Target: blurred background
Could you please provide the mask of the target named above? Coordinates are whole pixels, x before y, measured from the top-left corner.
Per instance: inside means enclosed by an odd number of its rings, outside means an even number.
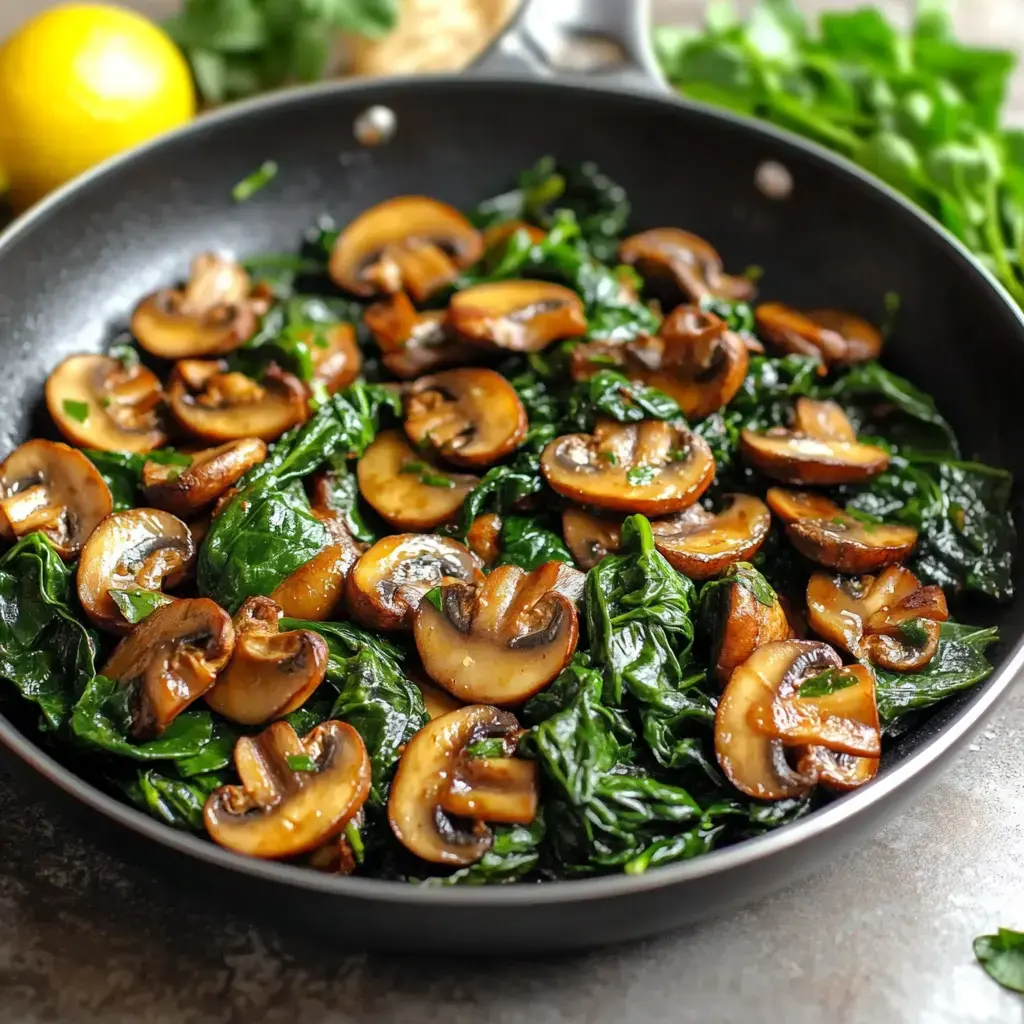
[[[847,156],[909,196],[961,238],[1024,304],[1024,130],[1024,79],[1016,70],[1024,44],[1024,0],[663,0],[653,0],[653,39],[662,68],[674,88],[693,98],[772,121]],[[199,116],[206,109],[288,84],[331,77],[459,69],[483,49],[517,8],[517,0],[139,0],[121,7],[106,3],[49,3],[44,0],[0,0],[0,189],[17,212],[99,161]],[[545,14],[549,11],[581,0],[540,0]]]

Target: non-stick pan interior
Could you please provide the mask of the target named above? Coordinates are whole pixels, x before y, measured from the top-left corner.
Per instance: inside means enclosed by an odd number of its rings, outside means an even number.
[[[902,297],[898,329],[886,355],[887,363],[933,394],[962,437],[966,453],[1023,473],[1024,420],[1019,381],[1024,380],[1024,327],[968,258],[940,238],[903,204],[812,152],[708,113],[670,102],[566,86],[435,79],[351,87],[279,97],[207,121],[88,180],[39,211],[0,247],[1,448],[6,451],[27,435],[48,371],[69,352],[99,349],[125,322],[138,297],[184,274],[191,254],[210,247],[244,255],[295,248],[304,230],[326,211],[341,224],[374,202],[399,193],[424,193],[463,207],[510,185],[517,171],[549,152],[566,161],[594,160],[630,191],[636,227],[680,225],[712,240],[735,273],[754,263],[766,269],[760,293],[796,304],[842,307],[878,321],[887,291]],[[389,143],[368,149],[355,142],[352,123],[370,104],[386,104],[397,116],[397,133]],[[278,179],[246,203],[232,201],[231,187],[268,158],[280,164]],[[973,619],[1002,625],[1008,651],[1024,624],[1024,607],[971,609]],[[787,198],[769,198],[756,185],[757,170],[767,160],[786,167],[794,185]],[[914,747],[958,710],[955,704],[904,743]]]

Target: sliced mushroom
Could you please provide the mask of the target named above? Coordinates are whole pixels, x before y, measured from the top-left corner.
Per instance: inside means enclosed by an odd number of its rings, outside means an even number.
[[[679,424],[656,420],[624,425],[608,418],[598,421],[593,434],[571,434],[558,437],[545,448],[541,458],[542,473],[553,490],[570,499],[602,508],[648,515],[667,515],[693,505],[710,485],[715,475],[715,463],[710,449],[704,439]]]
[[[845,414],[837,404],[830,401],[820,402],[801,397],[796,402],[795,423],[793,429],[773,428],[764,433],[742,430],[741,447],[748,461],[759,471],[770,478],[787,483],[827,486],[857,483],[878,475],[887,468],[891,457],[885,449],[858,442]]]
[[[148,452],[163,445],[166,441],[163,419],[164,394],[159,379],[140,363],[128,369],[117,359],[97,354],[82,354],[67,357],[50,373],[45,389],[47,408],[61,433],[78,446],[108,451]]]
[[[446,312],[433,310],[418,312],[405,293],[401,292],[369,307],[364,314],[364,322],[373,335],[381,351],[383,364],[399,378],[409,379],[449,366],[474,362],[481,356],[480,349],[459,337],[448,325]]]
[[[625,343],[594,342],[576,347],[572,355],[573,379],[586,379],[607,366],[615,366],[632,379],[638,380],[667,394],[674,399],[689,419],[702,419],[719,409],[733,398],[745,379],[749,364],[749,352],[742,338],[729,330],[720,318],[695,306],[680,305],[666,320],[657,336],[643,336]]]
[[[759,332],[771,343],[785,352],[809,356],[819,359],[826,366],[847,365],[879,358],[882,346],[882,337],[879,331],[866,321],[853,315],[832,310],[816,310],[801,312],[777,302],[761,304],[754,311]]]
[[[144,465],[142,472],[142,485],[145,498],[152,506],[185,518],[194,516],[223,495],[249,470],[263,461],[267,452],[266,444],[258,438],[243,438],[195,454],[190,465],[185,467],[148,460]]]
[[[447,791],[442,794],[439,805],[446,814],[493,822],[529,824],[536,818],[539,799],[539,767],[537,763],[513,757],[491,758],[464,756],[456,761]]]
[[[598,516],[576,507],[567,507],[562,514],[562,524],[564,540],[579,567],[585,571],[594,567],[608,554],[618,552],[621,546],[621,519],[614,520]]]
[[[127,633],[134,625],[126,620],[112,596],[112,592],[128,590],[161,591],[163,587],[171,588],[186,579],[193,567],[195,551],[192,535],[184,522],[169,513],[154,509],[141,508],[110,514],[95,529],[82,549],[77,574],[78,595],[84,611],[95,625],[110,632]]]
[[[352,617],[367,628],[381,630],[398,630],[411,628],[411,620],[424,595],[447,578],[473,584],[483,581],[482,562],[462,544],[442,536],[407,533],[389,536],[379,541],[360,557],[348,579],[345,596]]]
[[[448,308],[448,322],[459,335],[479,345],[518,352],[537,352],[558,340],[586,334],[587,324],[582,301],[577,294],[567,287],[547,282],[526,280],[508,280],[477,285],[461,290],[453,296]]]
[[[260,307],[250,299],[251,281],[244,269],[237,264],[211,253],[204,253],[193,259],[189,280],[183,289],[165,289],[149,295],[136,309],[131,320],[131,330],[141,347],[155,356],[170,360],[188,359],[224,354],[237,348],[253,334],[257,326]]]
[[[711,664],[719,685],[724,687],[737,667],[742,664],[759,648],[771,643],[792,638],[793,634],[787,614],[779,598],[764,578],[752,565],[737,563],[727,568],[721,580],[703,589],[700,597],[701,625],[707,637]]]
[[[230,617],[214,602],[205,598],[179,600],[156,609],[122,639],[101,671],[103,675],[133,689],[131,734],[140,740],[160,735],[175,718],[213,685],[219,672],[227,665],[234,647],[234,632]]]
[[[363,740],[353,727],[340,721],[326,721],[300,739],[290,724],[277,721],[257,736],[242,736],[235,745],[234,760],[242,785],[228,785],[215,790],[205,802],[204,820],[208,834],[216,843],[243,855],[273,860],[307,852],[339,833],[364,805],[370,789],[371,766]]]
[[[771,517],[767,506],[759,499],[750,495],[724,495],[722,511],[714,514],[696,504],[667,520],[651,522],[656,547],[675,569],[695,580],[709,579],[720,574],[729,564],[751,559],[766,538],[771,524]]]
[[[512,714],[488,706],[470,705],[433,720],[417,732],[406,746],[391,786],[388,804],[388,818],[395,837],[415,855],[429,862],[456,866],[474,863],[490,849],[493,841],[491,830],[479,819],[451,819],[440,806],[451,784],[453,772],[460,763],[464,750],[473,743],[488,736],[518,733],[518,722]]]
[[[423,698],[425,710],[431,720],[438,718],[462,707],[462,703],[440,688],[436,686],[427,679],[421,670],[407,670],[407,675],[420,691]]]
[[[362,367],[362,356],[356,340],[355,328],[349,322],[325,326],[321,331],[311,331],[308,342],[313,369],[310,385],[322,385],[330,395],[352,383],[358,376]]]
[[[843,666],[838,654],[826,644],[811,641],[785,640],[762,645],[732,673],[718,706],[715,725],[715,748],[720,766],[731,783],[750,798],[773,800],[802,796],[818,781],[818,760],[804,756],[809,746],[876,758],[880,751],[880,732],[874,692],[874,675],[864,666]],[[786,758],[786,747],[791,748],[802,766],[794,769]],[[820,695],[811,695],[810,684],[827,683]]]
[[[520,231],[525,231],[532,244],[537,244],[545,240],[547,233],[538,226],[528,224],[521,220],[514,219],[495,224],[484,230],[482,237],[485,251],[489,251],[510,241],[513,235]]]
[[[402,530],[426,530],[448,521],[461,506],[465,497],[479,482],[479,478],[465,474],[455,474],[439,468],[410,446],[399,430],[381,431],[357,463],[357,478],[361,494],[370,505],[395,528]]]
[[[274,440],[288,429],[304,421],[308,415],[306,389],[295,376],[272,364],[260,383],[238,372],[228,372],[225,364],[219,361],[183,360],[176,364],[168,385],[168,392],[172,413],[184,429],[205,440],[220,442],[256,437],[265,441]]]
[[[807,589],[807,600],[810,623],[819,635],[858,658],[866,658],[878,666],[895,671],[918,671],[928,664],[938,649],[940,623],[948,619],[948,610],[942,590],[935,586],[924,587],[913,573],[901,566],[893,565],[885,569],[876,577],[869,576],[853,579],[816,573],[810,579]]]
[[[675,228],[656,228],[630,236],[620,244],[619,257],[622,262],[636,268],[649,286],[653,286],[675,302],[680,298],[694,302],[710,296],[736,300],[749,300],[756,293],[752,281],[744,276],[732,276],[724,273],[720,255],[706,240],[689,232]]]
[[[869,573],[886,565],[902,561],[910,555],[916,546],[918,531],[911,527],[889,524],[867,524],[846,513],[827,498],[803,492],[791,492],[781,488],[770,488],[765,498],[772,511],[787,523],[786,532],[792,544],[801,554],[824,567],[845,573]]]
[[[484,251],[480,234],[460,212],[444,203],[423,196],[400,196],[376,205],[353,220],[337,239],[329,260],[329,272],[334,282],[345,290],[362,297],[395,293],[406,287],[417,301],[422,301],[435,291],[453,282],[458,272],[476,262]]]
[[[463,701],[505,705],[518,705],[548,684],[560,672],[575,651],[578,637],[578,620],[574,600],[562,593],[564,563],[548,564],[529,573],[514,565],[499,566],[478,585],[445,579],[436,595],[436,604],[429,596],[421,602],[413,620],[414,639],[425,671],[434,682]]]
[[[112,498],[109,488],[91,461],[80,452],[62,443],[34,439],[19,445],[0,465],[0,536],[9,541],[35,531],[42,531],[64,560],[73,559],[100,521],[112,511]]]
[[[500,537],[502,526],[502,521],[500,516],[494,513],[486,513],[475,518],[466,534],[466,543],[470,550],[480,558],[485,565],[491,565],[501,554]]]
[[[874,778],[879,770],[880,762],[879,758],[859,757],[831,750],[822,746],[810,746],[802,748],[794,748],[793,752],[797,760],[797,770],[803,775],[816,775],[820,785],[835,792],[847,792],[859,787]]]
[[[470,468],[487,467],[510,453],[520,444],[528,428],[527,414],[515,389],[497,372],[487,369],[460,368],[421,378],[412,385],[405,397],[405,431],[418,450],[431,449],[453,464]]]
[[[206,702],[212,709],[230,720],[246,725],[259,725],[299,709],[322,682],[326,673],[329,653],[326,642],[317,632],[304,629],[279,632],[280,607],[269,598],[256,596],[245,600],[232,620],[236,639],[231,661],[205,696]]]

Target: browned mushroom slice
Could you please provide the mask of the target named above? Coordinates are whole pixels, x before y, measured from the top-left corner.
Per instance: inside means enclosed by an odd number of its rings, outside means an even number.
[[[793,429],[773,428],[763,434],[744,429],[741,434],[741,448],[746,458],[758,471],[771,478],[786,483],[825,486],[856,483],[876,476],[887,468],[891,456],[885,449],[856,441],[848,421],[839,406],[831,402],[817,403],[807,399],[799,399],[797,405],[797,424]],[[818,433],[807,433],[807,427]]]
[[[51,416],[63,435],[78,446],[108,451],[148,452],[163,445],[166,440],[163,419],[164,394],[159,379],[139,363],[128,369],[120,361],[106,356],[82,354],[68,357],[53,370],[46,383],[46,403]]]
[[[163,587],[171,588],[185,579],[192,569],[195,553],[192,535],[184,522],[167,512],[144,508],[115,513],[106,517],[93,532],[82,549],[77,574],[78,595],[84,611],[96,626],[114,633],[127,633],[134,626],[123,615],[113,595],[117,592],[134,590],[161,591]]]
[[[314,499],[313,514],[327,529],[333,539],[323,550],[293,572],[274,589],[270,596],[288,617],[313,621],[323,621],[331,619],[340,606],[349,574],[365,546],[356,542],[339,514],[319,504]]]
[[[475,476],[451,473],[439,468],[413,449],[399,430],[389,430],[380,432],[357,463],[357,479],[362,496],[390,524],[400,530],[426,530],[447,522],[461,506],[465,497],[480,480]]]
[[[868,322],[856,316],[832,310],[797,311],[781,303],[774,302],[760,305],[755,310],[757,325],[760,332],[769,342],[785,352],[810,356],[820,359],[825,366],[846,365],[878,358],[882,347],[882,335]]]
[[[431,448],[452,464],[471,468],[486,467],[512,452],[522,440],[528,428],[527,415],[515,389],[497,372],[487,369],[461,368],[418,379],[405,396],[405,431],[417,449]]]
[[[188,467],[147,461],[142,469],[142,483],[144,496],[151,505],[185,518],[191,517],[218,499],[250,469],[266,458],[266,444],[258,438],[244,438],[196,453]]]
[[[647,284],[665,292],[672,298],[682,297],[693,302],[711,296],[735,300],[750,300],[756,291],[749,277],[724,274],[721,256],[707,241],[696,235],[677,228],[656,228],[628,237],[620,244],[619,257],[622,262],[637,269]]]
[[[328,393],[332,394],[352,383],[359,374],[362,366],[362,357],[358,346],[354,326],[346,323],[325,326],[321,331],[312,331],[307,342],[313,367],[310,385],[322,384]]]
[[[234,632],[229,615],[208,598],[179,600],[158,608],[123,638],[101,670],[101,674],[132,689],[131,734],[140,740],[157,736],[183,711],[210,688],[229,660],[234,646]]]
[[[548,564],[529,573],[514,565],[501,566],[476,585],[446,579],[437,592],[420,603],[413,622],[415,640],[425,672],[434,682],[463,701],[505,705],[518,705],[548,684],[560,672],[575,651],[579,632],[575,602],[562,591],[569,583],[563,575],[564,563]]]
[[[427,714],[431,720],[435,719],[463,707],[462,703],[446,692],[429,681],[421,671],[416,672],[407,670],[407,674],[421,692]]]
[[[206,702],[212,709],[230,720],[246,725],[258,725],[288,714],[302,706],[323,680],[326,673],[329,652],[325,641],[317,632],[302,629],[279,633],[280,607],[271,599],[256,596],[245,600],[233,618],[236,641],[231,660],[214,685],[205,695]]]
[[[869,573],[886,565],[902,561],[910,555],[916,546],[918,531],[911,527],[883,523],[875,525],[862,522],[822,496],[771,488],[766,495],[768,505],[787,525],[786,532],[793,546],[806,557],[827,568],[844,573]]]
[[[416,733],[406,746],[391,786],[388,804],[389,823],[396,838],[415,855],[429,862],[456,866],[474,863],[490,849],[493,839],[490,829],[479,819],[452,819],[444,812],[441,803],[450,786],[453,772],[462,759],[465,749],[478,740],[490,736],[504,736],[518,732],[518,722],[512,714],[488,706],[471,705],[434,719]]]
[[[539,766],[534,762],[512,757],[502,758],[487,758],[464,756],[457,761],[452,773],[448,790],[442,794],[438,805],[448,814],[492,822],[529,824],[536,818],[539,796]]]
[[[502,526],[502,521],[500,516],[494,513],[486,513],[475,518],[466,534],[466,544],[482,561],[486,565],[492,564],[501,555],[500,537]]]
[[[875,664],[894,671],[917,671],[927,665],[937,651],[941,622],[948,620],[948,609],[941,589],[934,586],[924,587],[913,573],[901,566],[895,565],[885,569],[876,577],[866,576],[856,579],[814,574],[808,583],[807,600],[810,623],[819,635],[859,658],[866,658]]]
[[[111,491],[91,461],[79,451],[61,443],[35,439],[19,445],[0,465],[0,536],[9,541],[35,531],[42,531],[64,560],[74,558],[100,521],[112,511]]]
[[[433,310],[418,312],[405,294],[401,292],[369,307],[364,314],[364,322],[373,335],[381,351],[383,364],[400,379],[414,379],[422,374],[448,366],[474,362],[481,356],[481,349],[458,337],[448,324],[446,312]]]
[[[770,643],[792,638],[793,632],[789,618],[779,598],[761,574],[749,564],[737,563],[727,568],[721,580],[701,593],[701,625],[707,637],[711,664],[719,685],[725,687],[735,669],[749,658],[758,648]]]
[[[411,628],[411,618],[426,593],[448,578],[474,584],[483,580],[481,560],[461,544],[446,537],[417,534],[400,534],[387,537],[376,543],[358,559],[349,577],[346,589],[346,600],[353,618],[366,627],[379,630],[396,630]]]
[[[228,372],[224,363],[218,361],[182,360],[175,367],[169,382],[168,392],[172,413],[184,429],[203,439],[218,442],[250,438],[273,441],[288,429],[304,421],[308,415],[306,389],[297,378],[273,364],[259,383],[239,372]]]
[[[339,236],[330,257],[329,270],[333,281],[345,290],[362,297],[394,293],[406,286],[420,302],[437,289],[451,283],[459,270],[469,266],[483,254],[482,236],[460,212],[443,203],[423,196],[400,196],[376,205],[353,220]]]
[[[812,675],[805,671],[801,680],[784,679],[777,692],[752,701],[748,714],[748,723],[762,734],[787,746],[819,745],[838,752],[860,757],[880,757],[881,739],[878,712],[875,697],[875,678],[871,669],[863,665],[828,667]]]
[[[575,292],[563,286],[541,281],[509,280],[469,287],[455,294],[449,304],[448,322],[459,335],[479,345],[520,352],[538,352],[556,340],[580,336],[586,333],[587,325],[582,301]]]
[[[311,851],[341,831],[363,806],[371,788],[371,764],[364,744],[357,730],[343,722],[327,720],[300,740],[290,724],[277,721],[256,737],[242,736],[235,745],[234,760],[242,785],[228,785],[215,790],[205,802],[204,820],[208,834],[216,843],[243,855],[267,859],[277,859]]]
[[[820,785],[835,792],[847,792],[859,787],[874,778],[877,774],[880,763],[878,758],[859,757],[830,750],[822,746],[811,746],[802,748],[794,748],[793,753],[797,760],[797,769],[801,774],[817,776]]]
[[[767,506],[758,498],[748,495],[725,495],[723,510],[714,514],[695,504],[670,519],[651,522],[656,547],[675,569],[693,579],[702,580],[717,576],[731,563],[748,560],[756,553],[769,533],[771,519]]]
[[[576,507],[567,507],[562,514],[562,524],[564,540],[579,567],[584,570],[589,570],[599,563],[607,554],[618,552],[621,546],[621,519],[610,519],[598,516]]]
[[[257,326],[258,308],[250,299],[251,282],[247,273],[238,264],[207,252],[193,259],[190,279],[184,288],[158,291],[144,299],[136,309],[131,320],[131,331],[143,349],[161,358],[176,360],[224,354],[238,347],[252,335]]]
[[[716,471],[711,451],[704,439],[680,425],[661,421],[622,424],[612,420],[599,420],[593,434],[571,434],[558,437],[545,448],[541,457],[541,469],[550,487],[564,497],[600,508],[651,515],[667,515],[693,505],[710,485]]]

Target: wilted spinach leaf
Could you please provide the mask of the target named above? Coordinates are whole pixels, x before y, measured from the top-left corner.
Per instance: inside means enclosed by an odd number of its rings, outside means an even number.
[[[656,389],[631,380],[619,373],[603,369],[587,380],[577,383],[569,395],[565,423],[561,426],[564,431],[591,432],[599,416],[609,417],[622,423],[635,423],[646,419],[665,420],[680,418],[683,414],[674,399]]]
[[[543,526],[541,517],[519,516],[505,516],[502,521],[499,545],[501,550],[495,565],[514,564],[530,571],[549,561],[561,561],[573,564],[574,560],[563,542],[561,534]]]
[[[988,974],[1002,986],[1013,991],[1024,993],[1024,933],[1001,927],[996,934],[981,936],[974,940],[973,948],[976,957]]]
[[[136,779],[123,785],[123,790],[128,799],[155,818],[174,828],[186,831],[204,832],[203,811],[206,800],[210,793],[226,781],[217,775],[201,775],[185,780],[162,774],[153,769],[139,770]]]
[[[136,589],[110,590],[109,595],[123,615],[126,621],[132,624],[139,623],[159,607],[171,603],[173,599],[159,591]]]
[[[467,496],[463,503],[460,531],[464,537],[477,516],[488,512],[506,513],[516,508],[521,502],[542,491],[545,485],[540,469],[539,455],[531,452],[520,451],[510,462],[494,466],[485,473],[480,482]]]
[[[166,465],[190,466],[192,461],[191,457],[172,448],[164,448],[141,454],[130,452],[115,452],[86,449],[82,452],[92,461],[111,491],[114,512],[138,507],[141,489],[142,471],[147,460]]]
[[[457,870],[446,876],[437,876],[425,880],[424,885],[466,885],[503,884],[517,881],[529,874],[537,867],[545,834],[544,816],[542,809],[530,825],[493,825],[494,840],[491,849],[476,863]]]

